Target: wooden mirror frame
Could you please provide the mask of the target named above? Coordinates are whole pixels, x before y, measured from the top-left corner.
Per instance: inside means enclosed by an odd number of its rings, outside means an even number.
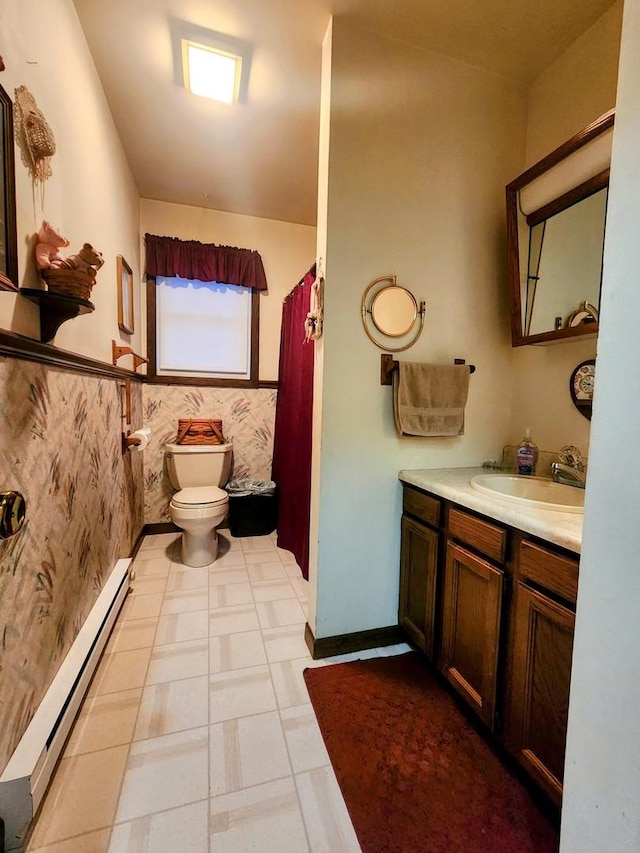
[[[520,257],[518,232],[519,194],[522,189],[613,126],[616,110],[610,110],[527,170],[506,186],[507,218],[508,269],[510,302],[512,346],[547,343],[597,335],[598,323],[591,323],[568,328],[562,328],[527,336],[523,335],[523,315],[522,311]],[[526,219],[529,225],[554,215],[608,185],[609,173],[607,169],[530,214]]]
[[[4,208],[2,215],[4,222],[4,233],[0,233],[0,240],[4,241],[6,264],[6,269],[0,269],[0,290],[18,290],[18,263],[16,213],[15,178],[14,134],[13,123],[13,105],[10,98],[2,86],[0,86],[0,108],[2,112],[2,160],[0,164],[5,191]],[[2,277],[6,277],[11,284],[6,283]]]

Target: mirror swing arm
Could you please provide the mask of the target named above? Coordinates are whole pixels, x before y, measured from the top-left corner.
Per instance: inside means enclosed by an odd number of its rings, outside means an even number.
[[[424,301],[418,302],[410,291],[397,284],[397,275],[386,275],[377,278],[368,285],[363,294],[361,302],[361,317],[364,329],[370,340],[379,348],[393,352],[401,352],[412,346],[419,338],[424,328],[426,305]],[[380,341],[370,326],[386,338],[399,339],[411,335],[410,339],[393,348],[388,341]],[[395,304],[390,305],[390,298]],[[387,314],[382,314],[385,307]]]
[[[564,167],[568,158],[612,128],[616,111],[610,110],[560,146],[506,186],[508,265],[512,345],[541,344],[595,335],[598,330],[597,308],[588,302],[581,303],[570,317],[577,317],[576,321],[550,327],[548,331],[530,332],[534,301],[531,294],[531,287],[534,297],[538,283],[539,255],[537,259],[537,268],[531,269],[531,229],[540,224],[544,230],[547,220],[606,188],[609,182],[609,168],[604,169],[562,193],[527,213],[522,211],[520,205],[520,193],[540,178],[544,180],[547,173],[559,166]],[[529,249],[523,256],[519,230],[525,223],[529,230]],[[541,238],[538,253],[543,251]]]

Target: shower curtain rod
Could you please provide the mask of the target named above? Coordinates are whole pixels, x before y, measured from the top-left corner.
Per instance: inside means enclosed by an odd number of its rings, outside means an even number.
[[[295,292],[297,288],[303,285],[305,280],[307,276],[311,274],[315,277],[316,273],[316,263],[314,262],[307,272],[303,276],[287,295],[284,297],[283,302],[291,296]]]

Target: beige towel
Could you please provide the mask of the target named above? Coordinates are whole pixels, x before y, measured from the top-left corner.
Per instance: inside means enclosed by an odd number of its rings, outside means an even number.
[[[464,408],[467,400],[469,379],[469,365],[439,365],[404,362],[400,361],[398,370],[393,377],[393,402],[396,427],[400,435],[426,436],[452,436],[464,434]]]

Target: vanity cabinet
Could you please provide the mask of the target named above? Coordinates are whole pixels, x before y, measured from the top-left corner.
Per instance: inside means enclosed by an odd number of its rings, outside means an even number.
[[[442,602],[442,641],[438,666],[451,684],[466,700],[492,730],[494,726],[497,685],[500,629],[503,594],[504,572],[451,541],[447,543]]]
[[[416,646],[426,654],[430,660],[434,660],[434,647],[436,616],[436,590],[439,535],[437,528],[440,517],[440,502],[415,490],[404,489],[402,526],[400,584],[399,623]]]
[[[571,672],[578,570],[578,562],[552,552],[540,546],[525,541],[520,544],[518,567],[519,578],[516,585],[513,612],[513,641],[510,659],[511,667],[509,692],[506,697],[506,739],[510,750],[521,764],[558,805],[561,801]]]
[[[406,485],[403,506],[399,622],[412,642],[421,649],[536,783],[559,805],[561,801],[578,575],[578,558],[512,528]]]

